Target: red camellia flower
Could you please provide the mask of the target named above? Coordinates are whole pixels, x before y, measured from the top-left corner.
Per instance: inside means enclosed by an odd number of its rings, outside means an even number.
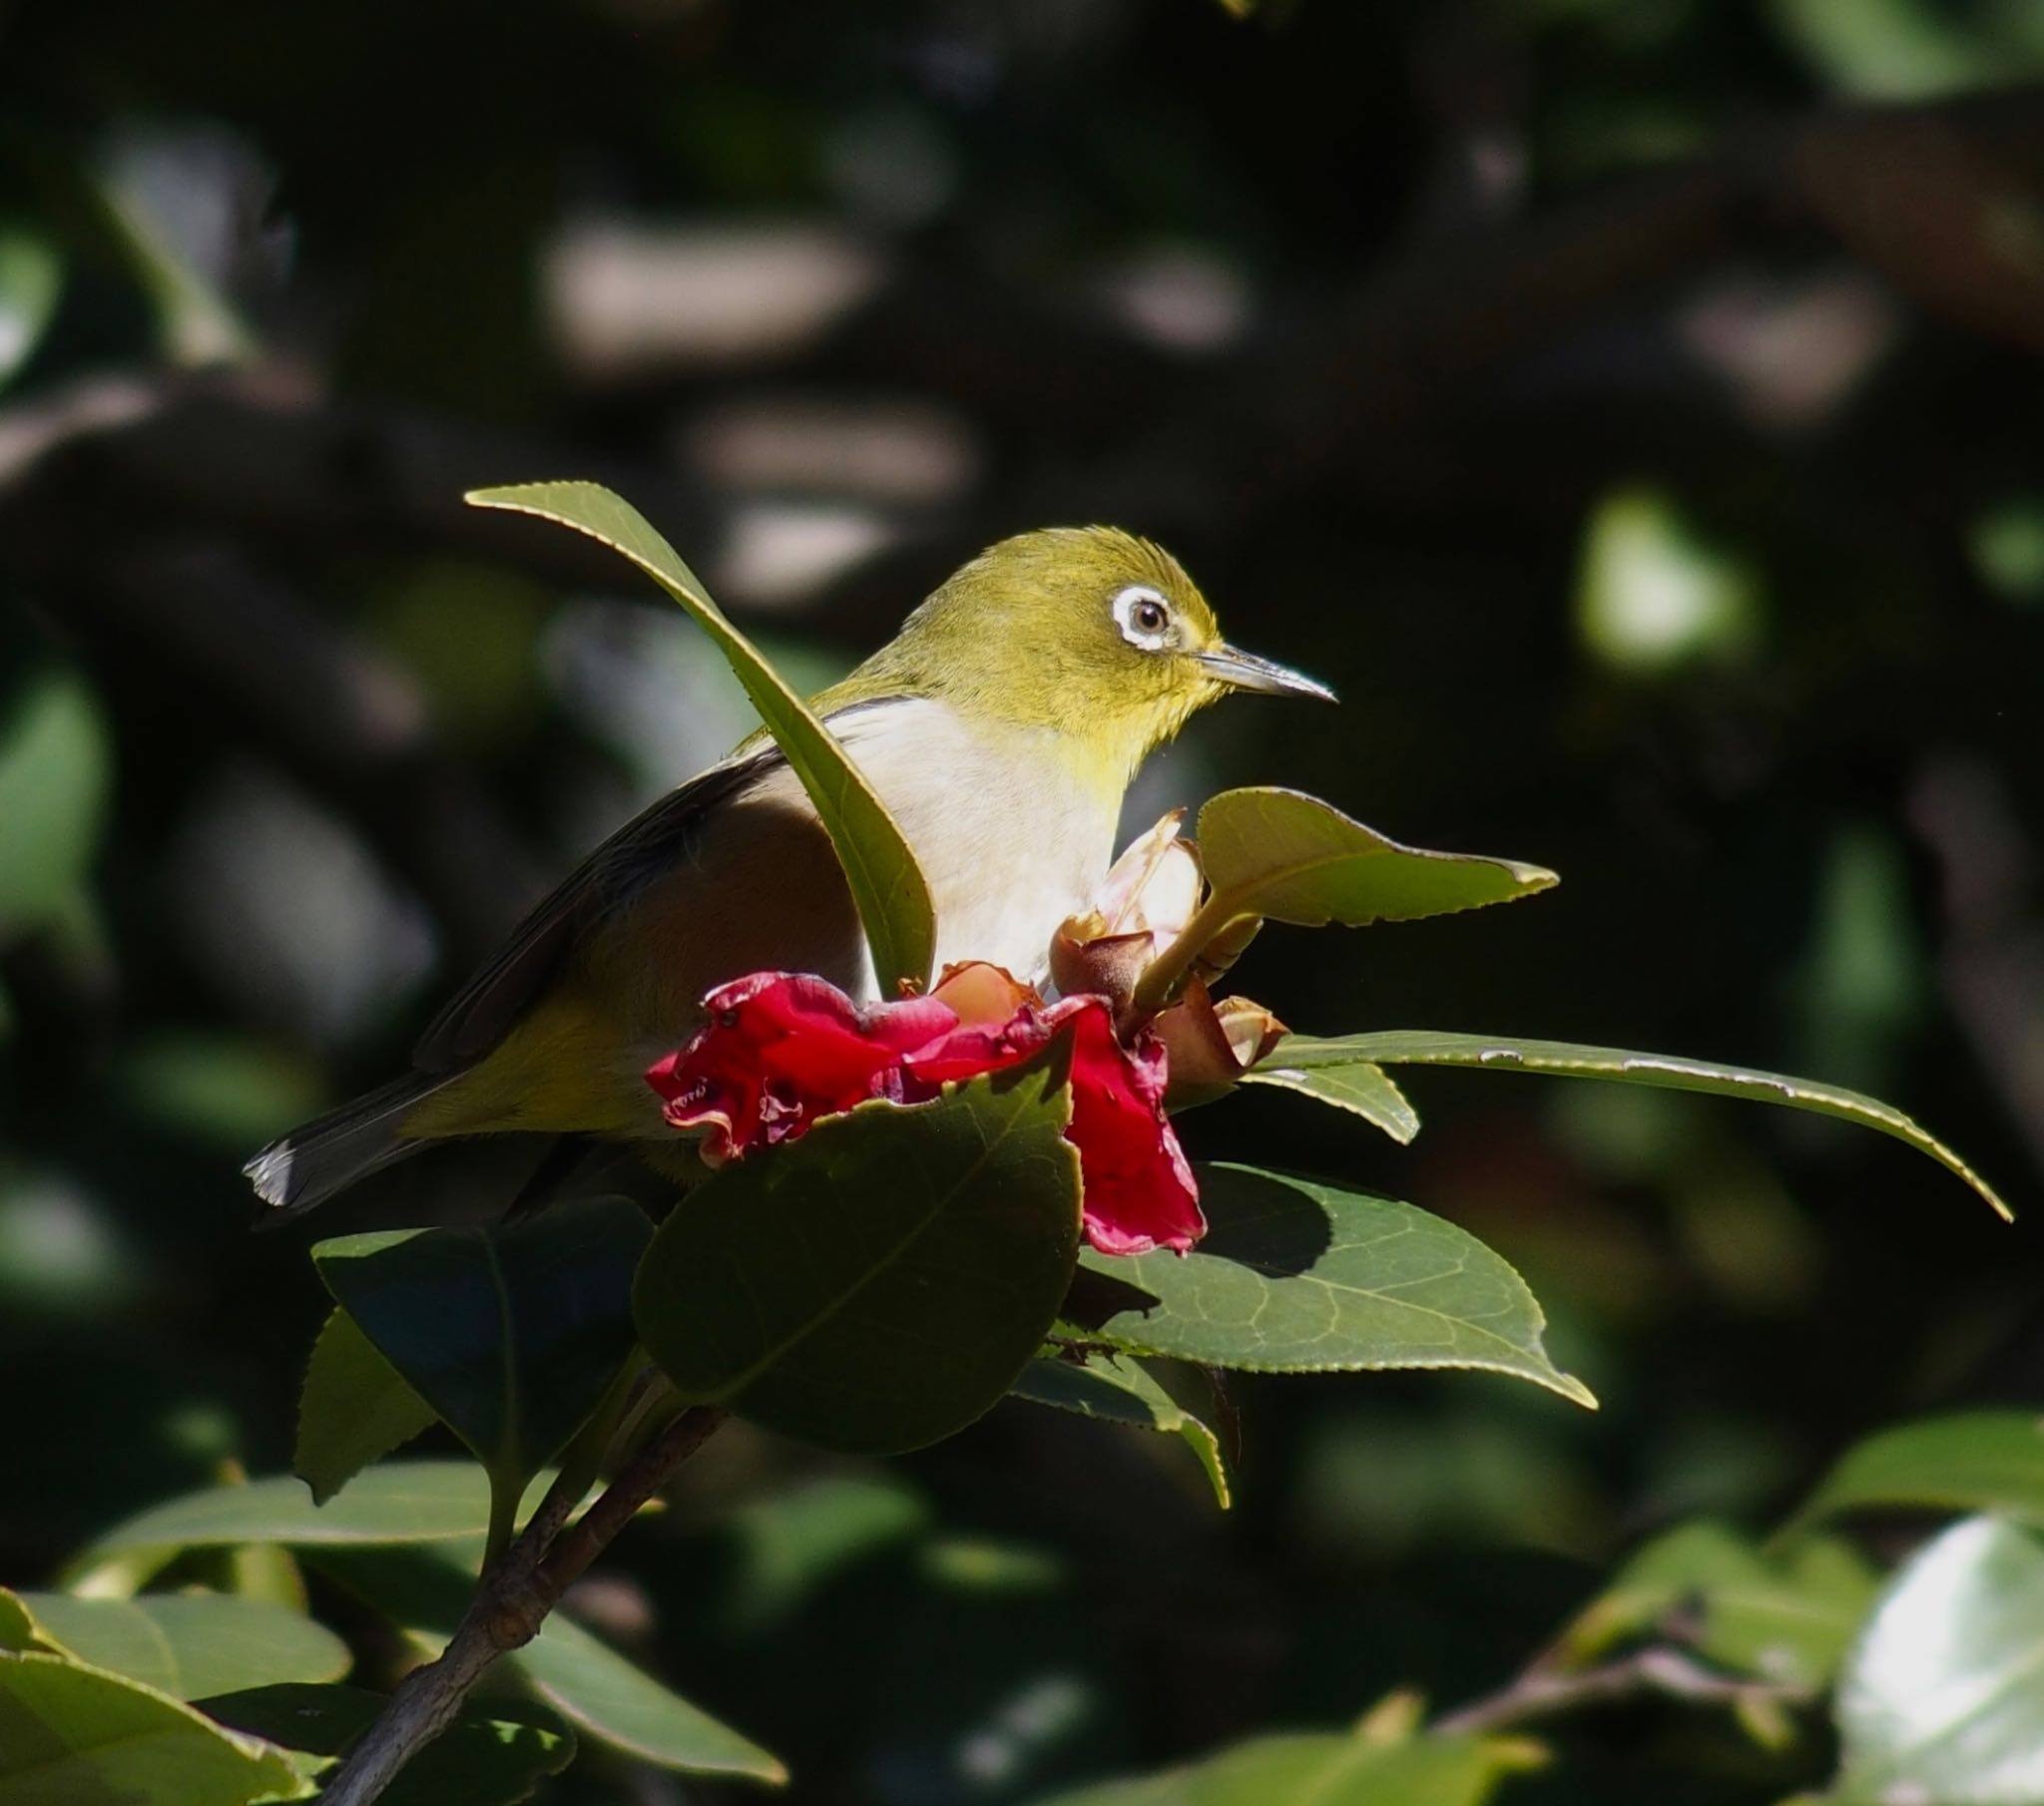
[[[814,976],[766,971],[724,985],[704,999],[710,1026],[646,1074],[676,1129],[704,1129],[703,1156],[714,1165],[800,1134],[816,1120],[873,1098],[908,1104],[934,1098],[943,1084],[1016,1066],[1062,1032],[1072,1033],[1072,1118],[1065,1133],[1081,1157],[1085,1233],[1094,1247],[1109,1254],[1136,1254],[1160,1247],[1188,1251],[1206,1230],[1193,1175],[1163,1110],[1168,1058],[1162,1042],[1145,1032],[1131,1050],[1118,1043],[1106,1000],[1082,995],[1048,1005],[997,967],[970,965],[952,971],[930,996],[860,1010],[839,990]]]

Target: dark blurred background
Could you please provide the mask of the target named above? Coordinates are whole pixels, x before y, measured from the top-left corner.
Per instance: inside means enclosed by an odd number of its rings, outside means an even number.
[[[1518,909],[1344,936],[1272,929],[1235,976],[1301,1030],[1421,1026],[1561,1036],[1798,1070],[1888,1096],[1968,1151],[2023,1209],[2044,1201],[2044,11],[2024,0],[1295,0],[1237,17],[1212,0],[904,0],[855,8],[663,0],[280,6],[269,0],[0,4],[0,1337],[9,1421],[0,1574],[32,1580],[100,1525],[224,1470],[279,1470],[320,1297],[299,1237],[252,1237],[240,1161],[267,1135],[396,1068],[425,1012],[581,849],[748,729],[734,686],[685,618],[593,547],[461,507],[471,484],[592,475],[635,500],[795,678],[821,682],[873,645],[962,556],[1021,527],[1105,519],[1172,545],[1242,641],[1334,682],[1340,710],[1242,700],[1210,714],[1145,774],[1130,825],[1233,781],[1300,784],[1406,840],[1553,865],[1564,888]],[[1403,1681],[1448,1703],[1501,1681],[1642,1534],[1698,1511],[1766,1525],[1852,1435],[1911,1411],[2044,1397],[2035,1229],[2004,1229],[1934,1165],[1875,1135],[1721,1103],[1516,1077],[1416,1075],[1426,1132],[1409,1152],[1299,1099],[1264,1094],[1186,1120],[1191,1147],[1343,1175],[1456,1217],[1520,1264],[1551,1311],[1555,1351],[1604,1397],[1596,1417],[1498,1378],[1401,1376],[1242,1383],[1239,1507],[1218,1516],[1183,1449],[1010,1405],[949,1446],[888,1466],[843,1466],[743,1431],[721,1439],[580,1602],[586,1616],[792,1761],[798,1799],[884,1806],[1006,1801],[1268,1725],[1341,1723]],[[1603,1726],[1554,1799],[1773,1800],[1785,1775],[1737,1742],[1647,1707]],[[724,1798],[592,1756],[561,1801]]]

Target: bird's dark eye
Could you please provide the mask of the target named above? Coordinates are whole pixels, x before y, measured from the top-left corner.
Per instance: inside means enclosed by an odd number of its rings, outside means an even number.
[[[1116,594],[1112,602],[1112,612],[1123,638],[1141,651],[1156,652],[1165,650],[1172,624],[1172,610],[1164,597],[1147,585],[1131,585]]]

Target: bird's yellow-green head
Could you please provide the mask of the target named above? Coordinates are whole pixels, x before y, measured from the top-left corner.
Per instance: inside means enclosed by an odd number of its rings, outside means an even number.
[[[910,616],[896,640],[861,667],[852,683],[862,691],[940,697],[971,719],[1054,730],[1080,748],[1102,778],[1121,787],[1150,750],[1173,736],[1193,712],[1234,688],[1332,698],[1332,692],[1310,678],[1227,645],[1209,605],[1179,563],[1160,547],[1116,528],[1048,528],[1000,541],[957,571]]]

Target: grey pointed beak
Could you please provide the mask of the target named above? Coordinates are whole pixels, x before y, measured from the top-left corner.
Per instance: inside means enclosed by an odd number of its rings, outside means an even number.
[[[1237,688],[1260,692],[1310,697],[1332,702],[1339,700],[1331,688],[1301,674],[1271,661],[1224,644],[1196,656],[1198,662],[1215,679]]]

